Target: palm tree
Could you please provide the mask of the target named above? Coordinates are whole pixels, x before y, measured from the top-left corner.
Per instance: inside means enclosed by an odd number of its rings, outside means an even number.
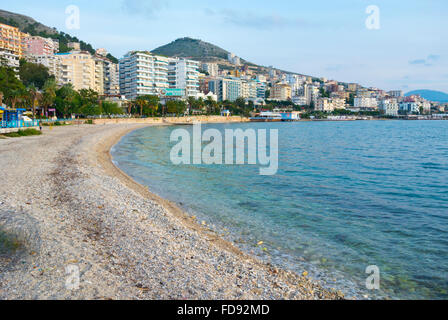
[[[33,116],[33,119],[35,119],[36,107],[42,97],[41,93],[38,90],[34,85],[30,85],[28,88],[28,95],[31,103]]]
[[[147,105],[148,103],[148,101],[144,98],[146,97],[141,96],[137,98],[135,102],[140,108],[140,117],[144,116],[143,115],[143,107]]]
[[[3,92],[0,91],[0,106],[4,105],[3,104]]]
[[[43,89],[42,100],[42,104],[44,107],[44,115],[48,115],[48,107],[52,106],[54,103],[56,96],[57,85],[54,79],[50,79],[45,82]]]
[[[15,109],[17,105],[24,101],[25,93],[24,95],[24,90],[20,88],[18,88],[11,91],[11,94],[9,98],[12,109]]]

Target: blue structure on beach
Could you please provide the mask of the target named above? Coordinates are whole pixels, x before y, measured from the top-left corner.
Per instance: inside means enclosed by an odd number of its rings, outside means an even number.
[[[32,127],[40,125],[38,120],[25,121],[23,118],[23,114],[27,109],[20,108],[14,109],[10,108],[6,108],[0,105],[0,128],[13,128]]]

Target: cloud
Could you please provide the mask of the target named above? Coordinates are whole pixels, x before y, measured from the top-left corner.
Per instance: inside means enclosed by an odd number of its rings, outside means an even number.
[[[230,9],[224,9],[217,11],[209,8],[205,8],[204,11],[206,15],[212,15],[217,16],[221,19],[223,23],[235,25],[241,27],[253,28],[258,29],[269,29],[291,27],[302,27],[307,26],[307,23],[303,20],[296,18],[291,19],[283,16],[274,14],[266,15],[260,15],[253,12],[243,12],[237,11]]]
[[[157,14],[164,9],[168,7],[168,0],[122,0],[122,8],[124,12],[130,15],[138,15],[142,16],[146,18],[156,18]]]
[[[440,56],[438,55],[431,54],[425,59],[418,59],[409,61],[409,64],[412,65],[418,65],[427,66],[425,67],[433,66],[435,62],[437,62],[440,58]]]

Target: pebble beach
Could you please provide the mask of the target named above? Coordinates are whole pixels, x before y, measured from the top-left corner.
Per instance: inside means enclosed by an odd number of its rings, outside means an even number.
[[[19,299],[70,300],[90,299],[101,300],[167,299],[172,300],[188,299],[197,300],[213,299],[312,300],[322,299],[329,300],[345,298],[341,292],[326,289],[308,277],[266,264],[242,252],[234,245],[222,239],[211,230],[197,222],[172,203],[159,197],[127,176],[112,163],[109,152],[122,136],[149,124],[72,125],[50,129],[46,127],[42,136],[0,139],[0,233],[14,240],[14,248],[0,252],[0,299],[7,300]],[[67,287],[67,266],[79,267],[79,286],[75,289]]]

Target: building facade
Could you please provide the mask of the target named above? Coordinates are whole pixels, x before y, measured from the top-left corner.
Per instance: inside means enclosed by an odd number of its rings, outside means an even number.
[[[126,98],[131,100],[144,95],[162,95],[170,86],[168,80],[169,58],[165,57],[156,56],[147,51],[133,51],[126,54],[119,62],[119,73],[120,93],[126,96]]]
[[[218,101],[223,101],[227,100],[233,102],[237,99],[241,97],[243,92],[242,83],[241,79],[231,78],[222,78],[220,79],[216,79],[209,82],[209,87],[210,91],[215,93],[218,97]]]
[[[59,41],[48,38],[44,38],[39,36],[28,36],[24,38],[25,44],[25,55],[53,55],[59,51]]]
[[[399,105],[396,99],[384,99],[386,100],[381,100],[379,104],[379,110],[383,112],[385,114],[383,115],[397,117],[398,115]]]
[[[75,90],[87,89],[91,89],[101,94],[104,90],[101,84],[101,73],[94,59],[89,52],[81,51],[74,51],[67,53],[60,53],[55,55],[60,58],[61,65],[60,76],[58,80],[58,85],[72,84]]]
[[[271,91],[270,100],[283,101],[291,100],[292,96],[292,89],[290,85],[288,84],[283,83],[279,83],[272,86]]]
[[[168,77],[169,87],[173,89],[181,89],[185,90],[186,97],[197,97],[199,92],[199,62],[191,60],[179,58],[169,58],[168,73]]]
[[[218,64],[214,63],[203,63],[201,67],[202,70],[208,73],[209,76],[213,77],[217,77],[219,74],[219,69]]]

